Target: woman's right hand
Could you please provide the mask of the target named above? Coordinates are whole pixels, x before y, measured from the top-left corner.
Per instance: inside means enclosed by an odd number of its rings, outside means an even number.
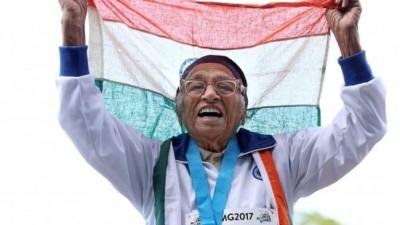
[[[63,45],[66,46],[80,46],[85,45],[85,20],[87,12],[87,0],[59,0],[59,3],[62,10],[62,18],[61,25],[62,23]]]

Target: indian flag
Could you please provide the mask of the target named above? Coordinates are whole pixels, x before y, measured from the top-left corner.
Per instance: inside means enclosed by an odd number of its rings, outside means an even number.
[[[247,78],[249,103],[246,121],[244,127],[253,131],[270,134],[295,131],[310,127],[318,126],[320,122],[319,100],[326,63],[329,39],[329,29],[325,16],[326,9],[334,4],[332,0],[264,1],[204,0],[198,1],[188,0],[94,0],[89,3],[90,37],[89,61],[91,73],[96,76],[97,84],[103,94],[108,111],[129,125],[150,137],[162,140],[186,131],[184,127],[179,121],[175,112],[174,98],[179,84],[180,74],[191,60],[208,54],[225,55],[234,60],[243,70]]]

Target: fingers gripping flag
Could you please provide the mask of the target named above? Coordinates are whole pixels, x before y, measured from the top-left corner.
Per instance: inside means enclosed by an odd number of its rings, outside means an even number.
[[[329,29],[325,16],[326,9],[334,4],[332,0],[274,1],[250,0],[239,3],[233,0],[203,0],[199,1],[183,0],[94,0],[89,2],[90,34],[89,60],[91,73],[96,77],[97,84],[102,91],[108,111],[132,127],[150,137],[162,140],[185,131],[175,112],[174,98],[179,82],[180,72],[188,61],[209,54],[225,55],[237,62],[244,72],[248,82],[248,90],[249,104],[244,127],[257,132],[270,134],[295,131],[320,125],[319,100],[326,63],[329,39]]]

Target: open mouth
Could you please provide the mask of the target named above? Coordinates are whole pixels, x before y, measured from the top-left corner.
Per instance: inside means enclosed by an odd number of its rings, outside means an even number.
[[[215,117],[219,118],[223,116],[223,115],[219,110],[215,108],[210,108],[206,107],[202,109],[201,109],[199,113],[198,114],[199,117]]]

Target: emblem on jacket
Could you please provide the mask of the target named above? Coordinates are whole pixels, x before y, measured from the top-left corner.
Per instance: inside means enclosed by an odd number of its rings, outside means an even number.
[[[261,174],[257,166],[256,165],[253,169],[252,173],[254,178],[259,179],[257,180],[262,180]]]
[[[257,218],[258,221],[259,219],[260,223],[267,222],[271,222],[271,216],[268,214],[270,213],[264,212],[260,214]]]

